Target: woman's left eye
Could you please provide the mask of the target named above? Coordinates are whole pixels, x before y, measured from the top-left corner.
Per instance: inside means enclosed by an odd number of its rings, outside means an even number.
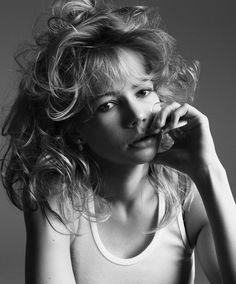
[[[153,89],[143,89],[137,92],[137,97],[144,97],[148,96],[152,91],[153,93]]]

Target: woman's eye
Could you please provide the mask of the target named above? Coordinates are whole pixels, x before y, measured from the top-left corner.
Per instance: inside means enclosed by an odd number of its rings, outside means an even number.
[[[109,102],[105,103],[101,105],[97,108],[97,111],[102,112],[107,112],[113,108],[115,104],[112,102]]]
[[[145,97],[147,96],[152,92],[154,91],[151,89],[143,89],[139,91],[138,90],[137,96],[140,97]]]

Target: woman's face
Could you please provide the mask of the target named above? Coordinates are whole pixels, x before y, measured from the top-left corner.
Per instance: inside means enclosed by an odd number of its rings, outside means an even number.
[[[114,86],[114,90],[101,96],[96,97],[92,102],[92,117],[89,108],[83,110],[77,125],[80,136],[96,159],[105,162],[119,164],[141,164],[149,162],[155,157],[160,141],[160,135],[152,136],[149,130],[149,125],[153,116],[152,111],[153,105],[159,101],[157,94],[153,89],[153,82],[145,80],[137,85],[133,85],[127,81],[124,87]],[[143,57],[138,53],[131,50],[123,50],[121,55],[125,57],[127,65],[133,70],[137,70],[141,73],[145,74]]]

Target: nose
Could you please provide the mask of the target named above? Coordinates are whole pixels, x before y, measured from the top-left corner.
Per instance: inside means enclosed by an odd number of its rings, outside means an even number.
[[[151,113],[151,107],[146,105],[142,102],[136,102],[129,102],[127,105],[126,122],[126,126],[129,128],[136,128],[140,131],[142,132],[145,131],[146,128],[149,120],[149,117]]]
[[[146,113],[145,115],[143,112],[137,113],[130,122],[129,124],[129,128],[139,127],[140,126],[141,128],[142,124],[144,124],[147,119]]]

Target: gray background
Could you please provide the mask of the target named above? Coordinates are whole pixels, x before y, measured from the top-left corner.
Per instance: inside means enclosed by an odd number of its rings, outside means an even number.
[[[236,160],[235,149],[236,142],[235,127],[235,109],[236,101],[235,96],[236,36],[235,0],[226,1],[208,0],[158,0],[141,2],[153,6],[158,6],[162,17],[167,29],[178,41],[180,51],[188,60],[197,59],[201,61],[200,91],[196,99],[196,106],[209,117],[218,155],[227,171],[231,186],[236,197],[236,176],[233,171]],[[49,0],[18,0],[1,2],[0,17],[0,33],[1,37],[0,68],[0,123],[7,107],[15,95],[16,88],[19,76],[15,73],[15,65],[12,58],[17,45],[24,40],[30,38],[33,24],[38,15],[45,10],[50,2]],[[13,207],[7,199],[1,186],[0,191],[0,284],[24,284],[24,264],[25,234],[22,213]],[[196,283],[208,283],[203,276],[201,271],[197,270]],[[142,1],[117,1],[118,4],[136,4]],[[3,145],[3,140],[0,136],[0,146]],[[232,216],[232,222],[235,222],[235,216]]]

